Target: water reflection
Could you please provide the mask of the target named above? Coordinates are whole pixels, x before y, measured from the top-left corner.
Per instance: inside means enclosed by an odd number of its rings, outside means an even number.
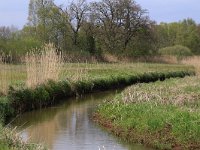
[[[15,126],[22,126],[18,128],[22,133],[23,138],[27,140],[29,137],[32,142],[43,143],[53,150],[97,150],[101,149],[110,150],[123,150],[127,149],[144,150],[148,149],[141,146],[139,146],[121,142],[116,139],[115,138],[92,122],[90,118],[95,107],[105,99],[113,98],[117,91],[111,92],[107,92],[89,95],[83,97],[79,99],[74,98],[65,103],[52,108],[44,109],[37,111],[27,113],[17,118],[13,124]]]

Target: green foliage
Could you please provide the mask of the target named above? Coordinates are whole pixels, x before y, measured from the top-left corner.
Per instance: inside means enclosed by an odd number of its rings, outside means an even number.
[[[6,121],[4,120],[10,117],[13,116],[14,110],[11,106],[9,101],[7,97],[0,97],[0,123]]]
[[[190,19],[184,19],[183,21],[171,23],[162,23],[159,25],[157,25],[155,29],[156,29],[157,40],[157,46],[160,48],[167,47],[175,45],[182,45],[189,48],[193,54],[200,54],[200,34],[199,25],[196,24],[194,20]]]
[[[6,143],[0,141],[0,150],[10,150],[10,149]]]
[[[101,90],[102,91],[114,88],[127,86],[128,85],[141,82],[153,82],[157,80],[164,80],[165,78],[176,77],[183,77],[187,75],[193,75],[193,72],[183,71],[177,71],[173,72],[169,72],[161,73],[157,72],[151,73],[146,73],[134,75],[113,75],[102,78],[98,78],[90,80],[88,80],[78,81],[74,83],[70,83],[67,81],[53,82],[55,81],[48,81],[47,83],[40,85],[34,89],[27,88],[21,89],[16,89],[12,87],[10,87],[9,94],[10,101],[12,106],[16,112],[17,114],[22,112],[40,108],[45,107],[52,104],[57,103],[63,98],[64,98],[77,94],[84,94],[92,92]]]
[[[34,144],[26,142],[25,143],[19,135],[19,133],[17,133],[15,129],[11,129],[7,127],[2,127],[0,123],[0,150],[45,150],[47,149],[43,146],[38,144]]]
[[[105,122],[109,122],[109,129],[119,136],[128,140],[132,142],[139,141],[144,141],[144,144],[148,144],[157,148],[166,149],[167,146],[170,149],[178,144],[182,149],[190,149],[194,146],[198,149],[200,146],[200,128],[199,123],[200,117],[199,113],[200,109],[199,100],[199,85],[200,81],[198,77],[189,77],[182,79],[170,79],[163,82],[158,81],[153,83],[145,84],[140,84],[132,86],[126,89],[120,94],[114,100],[106,102],[100,106],[97,112],[101,119],[98,121],[104,126]],[[167,77],[172,76],[184,76],[184,72],[169,73]],[[151,76],[146,76],[145,80]]]
[[[189,75],[194,75],[194,72],[188,67],[183,66],[179,65],[143,64],[122,64],[124,65],[118,64],[89,64],[92,68],[88,69],[89,78],[73,82],[70,82],[66,80],[62,80],[57,82],[51,80],[34,88],[27,88],[24,86],[10,86],[9,92],[7,98],[0,98],[0,118],[2,117],[6,119],[10,117],[24,112],[49,106],[57,103],[61,100],[65,99],[76,94],[79,95],[97,91],[102,91],[114,88],[118,88],[136,83],[145,82],[153,82],[157,80],[164,80],[171,77],[183,77]],[[151,127],[155,129],[157,124],[160,125],[157,119],[156,119],[148,123]],[[72,64],[72,68],[79,67],[88,67],[88,64]],[[75,75],[71,68],[69,69],[71,74]],[[171,71],[175,69],[177,71]],[[163,72],[157,72],[161,70]],[[132,122],[131,118],[129,121]]]
[[[175,57],[180,58],[186,56],[191,56],[192,54],[191,50],[188,48],[184,46],[178,45],[174,45],[176,46],[173,46],[162,48],[159,50],[159,53],[162,55],[177,56]]]
[[[0,39],[0,51],[5,53],[6,54],[11,54],[13,62],[18,61],[19,61],[20,57],[23,56],[29,51],[34,48],[38,48],[41,47],[42,43],[38,39],[32,38],[27,38],[29,37],[24,38],[20,37],[21,38],[6,40],[8,41],[4,41]]]
[[[40,85],[34,89],[28,88],[22,88],[16,89],[12,87],[10,87],[9,91],[9,95],[8,95],[11,102],[11,104],[14,109],[16,114],[18,114],[18,113],[31,110],[36,109],[50,105],[56,103],[58,103],[59,100],[66,97],[71,96],[72,93],[70,83],[66,81],[60,82],[48,81],[47,83]]]

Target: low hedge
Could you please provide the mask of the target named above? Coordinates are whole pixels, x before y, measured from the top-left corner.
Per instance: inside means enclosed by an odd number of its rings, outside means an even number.
[[[65,98],[77,95],[77,94],[80,95],[97,91],[105,91],[105,90],[117,88],[137,83],[144,83],[153,82],[158,80],[162,80],[162,81],[168,78],[175,77],[182,77],[191,75],[195,75],[195,73],[190,71],[177,71],[175,72],[160,73],[158,72],[150,72],[142,74],[132,75],[120,75],[110,76],[106,78],[99,78],[91,80],[84,81],[80,81],[73,83],[72,83],[68,81],[61,81],[59,82],[49,81],[45,84],[40,85],[34,89],[28,88],[20,89],[16,89],[12,87],[10,87],[9,94],[8,93],[9,102],[12,108],[12,110],[15,110],[14,114],[17,114],[22,113],[26,111],[30,111],[36,109],[49,106],[59,102],[61,100]],[[0,109],[4,108],[4,106],[0,106]]]

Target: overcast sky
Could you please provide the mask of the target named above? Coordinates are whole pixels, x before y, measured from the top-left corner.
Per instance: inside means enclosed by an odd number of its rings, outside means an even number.
[[[154,20],[159,23],[162,22],[170,22],[177,21],[181,20],[185,18],[192,18],[198,23],[200,23],[200,1],[198,0],[136,0],[136,2],[142,6],[142,8],[146,9],[149,11],[149,15],[152,20]],[[0,26],[9,26],[13,25],[19,28],[22,28],[25,23],[26,25],[28,13],[28,6],[29,0],[0,0]],[[64,3],[69,2],[69,0],[55,0],[56,4],[60,5]]]

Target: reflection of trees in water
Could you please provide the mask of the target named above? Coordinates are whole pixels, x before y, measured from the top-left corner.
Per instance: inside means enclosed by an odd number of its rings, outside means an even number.
[[[76,140],[74,139],[83,138],[83,139],[86,137],[79,137],[81,136],[77,133],[80,132],[81,132],[82,129],[86,129],[87,123],[88,118],[87,109],[87,105],[79,106],[75,105],[77,104],[72,104],[66,111],[62,111],[56,114],[52,120],[47,121],[37,124],[39,125],[33,126],[27,129],[28,134],[34,142],[38,142],[38,143],[42,142],[46,143],[52,150],[52,146],[55,140],[59,134],[55,132],[66,132],[62,134],[65,134],[69,136],[71,140]]]
[[[26,130],[28,134],[28,137],[32,138],[31,139],[31,141],[38,143],[43,143],[49,147],[51,150],[52,148],[52,144],[54,140],[56,137],[56,124],[52,121],[48,122],[46,122],[36,125],[38,126],[31,127]]]
[[[89,123],[90,119],[89,119],[91,112],[91,110],[87,108],[95,106],[98,100],[102,99],[102,100],[112,96],[115,95],[111,93],[103,94],[101,93],[100,95],[96,94],[94,96],[92,95],[86,97],[81,99],[81,102],[77,101],[72,102],[69,106],[67,103],[66,106],[55,109],[57,110],[46,111],[51,114],[51,119],[48,119],[35,125],[29,127],[26,131],[28,135],[28,137],[31,137],[31,141],[41,143],[41,142],[45,143],[51,150],[53,147],[53,145],[57,139],[61,136],[67,140],[76,141],[76,144],[79,144],[79,142],[83,142],[87,137],[87,136],[90,131],[92,124]],[[36,116],[39,117],[43,117],[41,116]],[[50,112],[54,111],[54,113]]]

